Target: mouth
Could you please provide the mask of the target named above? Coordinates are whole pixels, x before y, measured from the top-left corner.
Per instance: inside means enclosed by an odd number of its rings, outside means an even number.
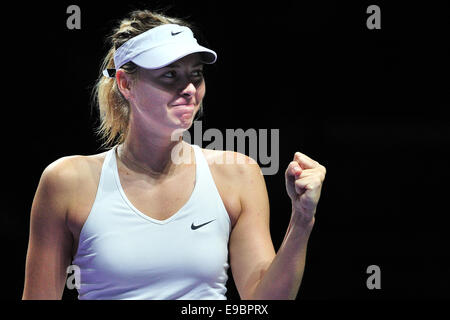
[[[177,116],[182,117],[189,117],[193,115],[195,109],[195,105],[193,104],[181,104],[177,105],[171,106],[171,109]]]
[[[179,104],[175,105],[172,105],[171,108],[174,109],[184,109],[182,108],[189,109],[194,109],[195,105],[193,104]]]

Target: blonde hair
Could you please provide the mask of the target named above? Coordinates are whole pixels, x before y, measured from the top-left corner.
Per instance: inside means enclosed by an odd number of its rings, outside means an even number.
[[[102,147],[109,148],[124,141],[127,135],[130,111],[130,107],[129,103],[121,93],[117,85],[115,78],[110,78],[103,76],[102,71],[105,69],[114,69],[114,53],[120,46],[130,39],[152,28],[165,24],[178,24],[192,28],[192,25],[181,19],[169,17],[161,13],[158,13],[147,10],[137,10],[131,12],[128,17],[120,21],[119,26],[113,30],[112,34],[107,38],[110,44],[110,48],[104,59],[100,69],[99,77],[94,87],[92,96],[93,100],[93,105],[98,107],[100,115],[100,122],[96,134],[103,140]],[[136,79],[136,76],[138,67],[131,61],[121,67],[126,73],[131,75],[132,79]]]

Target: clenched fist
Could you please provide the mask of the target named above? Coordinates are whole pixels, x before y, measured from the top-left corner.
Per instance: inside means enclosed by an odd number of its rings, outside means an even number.
[[[297,151],[294,156],[294,160],[290,163],[285,173],[286,188],[289,196],[292,202],[292,207],[296,214],[300,214],[303,221],[311,221],[313,220],[317,205],[320,197],[322,185],[326,174],[326,169],[316,161]]]

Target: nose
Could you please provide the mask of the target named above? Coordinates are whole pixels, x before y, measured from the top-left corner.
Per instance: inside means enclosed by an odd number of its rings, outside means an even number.
[[[181,95],[185,97],[190,97],[194,96],[196,92],[196,88],[192,82],[190,82],[185,88],[181,90]]]

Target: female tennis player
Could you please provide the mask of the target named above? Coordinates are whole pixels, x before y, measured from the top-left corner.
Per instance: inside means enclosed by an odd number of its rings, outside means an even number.
[[[109,148],[106,152],[89,156],[71,156],[62,158],[49,165],[43,172],[32,205],[23,299],[62,299],[69,264],[79,268],[78,299],[226,299],[227,271],[229,267],[241,299],[296,299],[304,269],[307,244],[315,219],[315,214],[325,176],[325,168],[304,154],[296,152],[285,172],[286,190],[292,202],[291,219],[281,246],[275,253],[269,229],[269,203],[264,178],[258,165],[254,160],[238,152],[203,149],[172,136],[175,132],[189,129],[196,114],[201,108],[205,90],[203,67],[216,61],[216,52],[198,44],[188,24],[181,20],[145,10],[132,12],[111,35],[112,46],[103,63],[103,73],[95,86],[101,117],[100,132]],[[232,104],[232,86],[224,91]]]

